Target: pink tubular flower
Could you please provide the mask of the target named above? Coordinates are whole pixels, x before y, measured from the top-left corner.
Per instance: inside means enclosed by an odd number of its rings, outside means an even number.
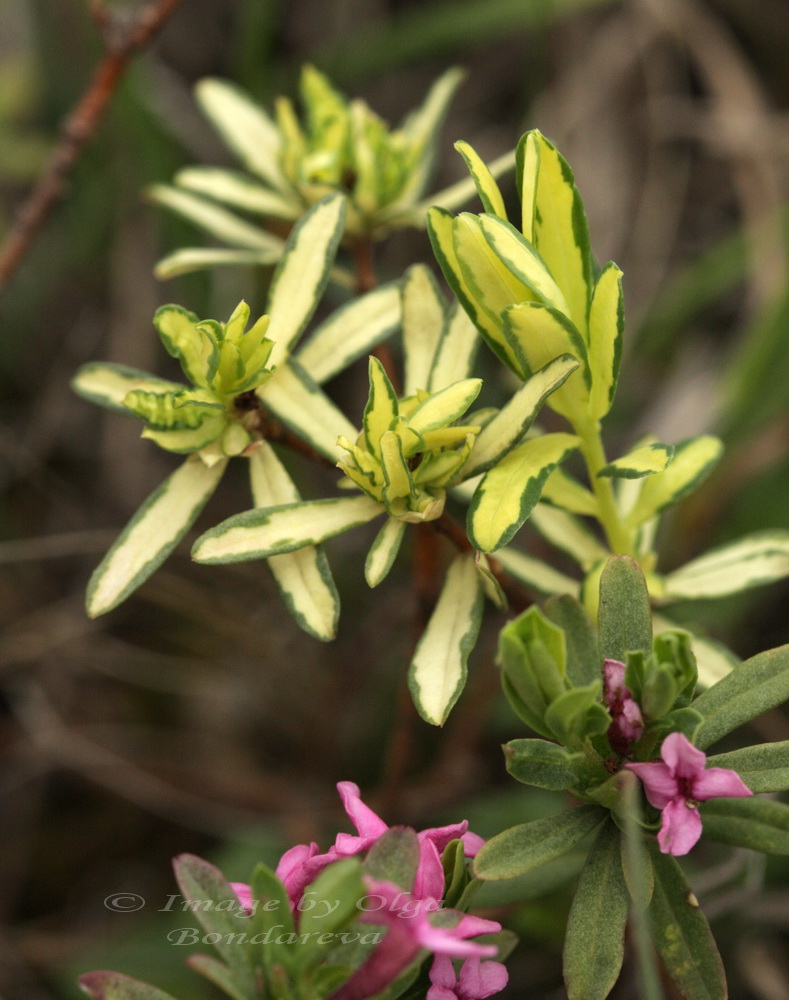
[[[508,981],[507,970],[503,964],[493,961],[482,962],[478,956],[466,959],[458,976],[448,955],[437,955],[433,961],[430,973],[431,986],[425,1000],[483,1000],[502,990]]]
[[[497,951],[496,946],[478,944],[467,939],[483,934],[499,932],[502,928],[499,923],[470,915],[459,915],[454,926],[436,926],[429,921],[429,914],[437,911],[441,905],[434,899],[418,899],[389,882],[365,879],[369,893],[365,898],[370,907],[362,913],[361,922],[385,926],[385,935],[370,956],[342,987],[333,994],[330,1000],[364,1000],[379,993],[396,979],[424,948],[440,956],[476,959],[494,956]],[[482,993],[479,997],[487,997],[491,993]],[[471,1000],[471,996],[464,996],[463,1000]]]
[[[687,854],[701,837],[702,825],[697,803],[718,797],[747,797],[753,794],[734,770],[721,768],[710,768],[705,770],[706,754],[694,747],[682,733],[675,732],[666,737],[661,748],[662,761],[646,763],[629,763],[624,766],[636,773],[642,782],[647,799],[655,807],[662,810],[662,819],[658,842],[661,852],[679,856]]]
[[[624,682],[626,665],[614,659],[605,659],[604,664],[604,699],[606,707],[611,715],[612,721],[608,731],[608,736],[611,747],[615,752],[621,755],[627,754],[643,733],[643,718],[639,705],[633,698],[629,689]]]

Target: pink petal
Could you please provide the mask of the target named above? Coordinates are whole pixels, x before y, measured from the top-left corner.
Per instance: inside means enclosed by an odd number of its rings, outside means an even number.
[[[337,783],[337,788],[347,814],[362,837],[379,837],[388,830],[388,826],[367,806],[361,800],[359,787],[353,782],[345,781]]]
[[[470,957],[474,956],[491,957],[497,953],[496,945],[482,945],[459,938],[456,934],[457,928],[443,928],[433,927],[426,920],[419,926],[416,939],[421,947],[425,948],[437,954],[443,954],[455,957]]]
[[[434,842],[428,839],[419,839],[419,861],[412,892],[413,898],[420,899],[431,898],[437,900],[443,898],[445,880],[445,876],[439,852]]]
[[[693,779],[700,777],[706,765],[706,755],[700,750],[693,746],[684,734],[675,731],[665,738],[661,750],[661,755],[664,761],[676,778]]]
[[[336,837],[333,849],[336,852],[337,856],[344,857],[352,856],[368,849],[379,839],[378,835],[374,836],[358,836],[345,833],[338,833]]]
[[[288,879],[291,874],[302,866],[305,861],[316,855],[318,851],[318,847],[317,843],[313,842],[308,845],[297,845],[287,851],[281,856],[276,869],[276,874],[279,879],[284,882]]]
[[[439,853],[442,854],[448,844],[453,840],[462,839],[468,828],[468,822],[464,820],[459,823],[437,828],[431,828],[421,831],[418,835],[420,839],[428,839],[434,843]]]
[[[677,856],[681,856],[688,853],[700,838],[702,830],[702,822],[697,809],[688,807],[685,800],[680,798],[670,803],[663,811],[661,828],[658,835],[658,842],[661,852]]]
[[[608,706],[616,700],[621,700],[630,697],[631,693],[624,683],[625,669],[625,663],[611,659],[605,659],[603,668],[605,701]]]
[[[484,1000],[494,994],[499,992],[506,986],[508,979],[508,974],[504,965],[498,962],[489,961],[481,962],[479,958],[470,958],[464,964],[459,975],[459,995],[465,1000]]]
[[[692,786],[694,798],[699,801],[705,801],[711,798],[720,797],[746,797],[754,795],[735,770],[714,767],[708,769],[698,778],[693,781]]]
[[[637,742],[643,732],[644,727],[642,714],[639,706],[631,697],[623,701],[622,712],[618,719],[619,729],[622,735],[634,743]]]
[[[439,955],[434,958],[429,975],[430,981],[434,986],[441,987],[448,989],[453,989],[457,983],[457,979],[451,959],[447,956],[443,955]]]
[[[479,851],[485,844],[485,840],[480,836],[469,831],[463,835],[462,839],[464,846],[464,855],[468,858],[474,858]]]
[[[635,772],[642,781],[647,799],[655,808],[662,809],[679,796],[679,788],[677,780],[667,765],[661,762],[657,761],[648,763],[627,763],[624,767]]]
[[[253,904],[253,899],[251,886],[243,883],[232,882],[228,884],[237,897],[242,908],[248,913],[252,914]]]
[[[432,985],[428,990],[426,996],[426,1000],[458,1000],[458,996],[454,990],[455,989]]]

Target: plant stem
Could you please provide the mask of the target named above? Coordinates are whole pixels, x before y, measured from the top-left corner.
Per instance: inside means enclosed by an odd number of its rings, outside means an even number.
[[[598,519],[604,531],[612,552],[618,554],[632,554],[632,541],[630,533],[622,521],[615,500],[610,477],[600,477],[598,472],[608,464],[599,428],[599,423],[595,421],[580,420],[573,425],[581,440],[580,449],[585,461],[590,483],[598,502]]]

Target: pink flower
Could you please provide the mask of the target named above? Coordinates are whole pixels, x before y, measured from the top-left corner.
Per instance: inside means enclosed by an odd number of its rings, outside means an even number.
[[[698,810],[698,803],[717,797],[747,797],[753,794],[734,770],[720,768],[705,769],[706,755],[691,744],[684,734],[675,732],[666,737],[661,748],[662,761],[646,763],[629,763],[624,766],[636,773],[643,783],[647,799],[655,807],[662,810],[662,820],[658,840],[661,852],[679,856],[687,854],[701,837],[702,825]]]
[[[428,915],[439,910],[440,904],[434,899],[418,899],[389,882],[366,879],[369,895],[364,897],[366,906],[359,921],[387,927],[385,935],[370,956],[340,989],[331,996],[330,1000],[364,1000],[379,993],[394,981],[419,954],[424,949],[442,956],[475,959],[496,955],[496,945],[481,945],[466,939],[483,934],[499,932],[502,928],[499,923],[470,915],[455,914],[458,918],[454,926],[437,926],[431,923]],[[491,995],[486,992],[479,997]]]
[[[615,752],[621,755],[627,754],[643,733],[644,726],[641,710],[624,681],[626,665],[614,659],[605,659],[604,664],[604,701],[612,717],[612,722],[607,733],[611,747]]]
[[[507,970],[503,964],[493,961],[482,962],[478,956],[467,959],[464,963],[458,976],[448,955],[438,955],[434,958],[430,973],[431,986],[427,994],[426,1000],[482,1000],[502,990],[508,981]]]

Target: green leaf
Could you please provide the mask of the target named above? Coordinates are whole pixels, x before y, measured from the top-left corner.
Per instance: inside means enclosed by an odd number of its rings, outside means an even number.
[[[195,89],[196,99],[219,133],[248,169],[262,177],[276,188],[286,192],[291,190],[283,175],[280,167],[281,139],[278,128],[271,118],[242,91],[226,81],[212,78],[200,80]]]
[[[567,677],[574,686],[583,687],[602,678],[602,659],[599,651],[597,631],[585,609],[573,596],[566,595],[550,597],[543,606],[543,612],[552,622],[560,627],[564,633],[567,649]]]
[[[649,845],[655,876],[655,887],[648,913],[655,944],[668,974],[685,1000],[726,1000],[728,993],[722,962],[707,921],[675,858],[661,853],[654,842]]]
[[[444,329],[446,305],[433,275],[425,265],[418,264],[410,268],[403,283],[402,295],[403,342],[405,373],[403,396],[408,397],[416,394],[418,390],[428,390],[432,363]]]
[[[297,199],[284,197],[279,193],[257,183],[244,174],[207,166],[193,166],[182,169],[176,174],[174,181],[177,187],[240,209],[265,216],[290,220],[296,219],[301,213],[302,207]]]
[[[516,169],[523,205],[523,234],[536,248],[562,292],[567,304],[564,311],[573,321],[581,333],[586,337],[592,275],[592,258],[587,223],[582,200],[574,182],[573,172],[556,148],[537,130],[532,130],[522,137],[517,150],[518,161]]]
[[[378,881],[389,881],[407,893],[412,891],[420,857],[418,838],[414,830],[404,827],[397,827],[388,830],[375,842],[368,852],[363,865],[365,874]]]
[[[577,748],[582,746],[587,738],[605,733],[611,725],[611,717],[600,701],[602,690],[601,678],[583,687],[576,687],[564,692],[549,705],[544,715],[544,722],[556,739],[564,745]]]
[[[740,799],[718,798],[702,804],[700,808],[703,822],[703,831],[706,838],[737,847],[743,847],[768,854],[789,856],[789,804],[758,798],[746,798]]]
[[[256,226],[249,223],[233,213],[201,197],[186,191],[159,184],[147,188],[145,193],[148,199],[174,211],[201,229],[231,246],[266,253],[272,262],[279,259],[283,251],[283,243],[281,239]]]
[[[329,641],[335,637],[340,608],[339,597],[326,556],[321,548],[306,546],[298,550],[271,557],[268,564],[286,606],[300,627],[309,634],[322,641]],[[264,508],[299,502],[300,494],[273,450],[265,441],[261,441],[249,458],[252,494],[255,507]]]
[[[365,579],[371,588],[378,586],[387,576],[393,564],[399,550],[405,531],[406,523],[399,518],[389,517],[377,535],[367,555],[365,563]]]
[[[536,787],[559,791],[580,786],[584,776],[584,758],[582,754],[572,752],[554,743],[539,739],[517,739],[509,742],[503,747],[507,772],[518,781]]]
[[[316,905],[310,907],[304,906],[300,916],[299,930],[301,934],[313,933],[317,936],[323,933],[333,934],[351,922],[360,913],[357,904],[365,891],[362,881],[362,867],[359,859],[351,857],[339,860],[327,866],[310,885],[304,896]]]
[[[697,662],[698,674],[698,684],[705,688],[710,687],[729,674],[741,661],[734,653],[722,644],[684,629],[690,637],[692,649]],[[674,622],[658,614],[653,614],[653,626],[655,633],[668,630],[679,631],[683,630]]]
[[[331,194],[318,201],[299,221],[291,231],[269,289],[268,310],[270,323],[267,336],[275,342],[271,357],[271,365],[281,364],[286,358],[317,307],[329,280],[331,269],[343,231],[346,212],[346,199],[340,194]]]
[[[189,969],[198,973],[215,985],[227,996],[234,1000],[248,1000],[248,994],[239,983],[236,976],[228,966],[211,956],[200,954],[193,954],[188,957],[185,963]]]
[[[789,790],[789,741],[762,744],[708,757],[707,764],[712,767],[718,767],[735,770],[754,793],[773,792]]]
[[[598,473],[598,476],[629,479],[638,479],[664,471],[670,465],[674,452],[674,446],[655,442],[637,448],[603,467]]]
[[[600,541],[586,526],[581,520],[564,511],[540,502],[533,510],[531,516],[531,523],[544,538],[569,555],[587,572],[599,562],[608,558],[609,552]]]
[[[622,273],[615,263],[609,262],[602,271],[593,292],[589,315],[589,331],[588,360],[592,381],[590,393],[589,414],[593,420],[601,420],[610,410],[616,390],[621,359],[624,327],[624,305],[622,287]]]
[[[319,385],[332,378],[393,333],[400,324],[402,309],[399,283],[395,282],[380,287],[334,311],[329,318],[318,327],[295,356],[300,366]]]
[[[581,841],[607,817],[607,810],[595,805],[583,805],[567,809],[553,816],[516,826],[494,837],[483,846],[474,861],[475,876],[486,881],[512,878],[530,871],[564,854]]]
[[[149,392],[176,392],[185,388],[182,384],[157,378],[143,371],[125,365],[106,363],[89,363],[80,367],[72,380],[72,389],[81,397],[104,407],[114,412],[129,416],[131,411],[123,404],[123,400],[130,391],[138,389]]]
[[[113,972],[105,971],[88,972],[78,978],[79,986],[84,993],[95,1000],[173,1000],[171,994],[162,991],[155,987],[128,976]]]
[[[618,979],[624,956],[624,938],[629,902],[620,859],[620,831],[610,819],[600,831],[593,844],[581,874],[568,919],[563,956],[563,972],[569,1000],[605,1000]]]
[[[519,443],[532,425],[535,418],[548,396],[563,384],[580,363],[570,355],[563,355],[552,360],[525,382],[500,411],[485,426],[475,440],[471,456],[463,471],[464,479],[485,471],[493,466]]]
[[[195,521],[219,483],[227,463],[223,459],[209,468],[198,458],[189,458],[147,498],[95,570],[88,585],[86,605],[88,615],[93,618],[108,612],[121,603],[161,565],[178,544]]]
[[[744,662],[693,701],[691,706],[702,715],[704,720],[697,734],[696,745],[703,750],[746,722],[781,704],[789,698],[789,644],[760,654]]]
[[[291,958],[291,947],[283,941],[275,940],[280,934],[287,935],[294,932],[295,927],[287,891],[282,883],[266,865],[259,863],[254,870],[251,881],[252,897],[257,903],[250,919],[250,937],[260,936],[258,940],[266,939],[268,943],[262,949],[260,953],[264,967],[269,974],[275,964],[288,965]],[[279,934],[275,935],[273,930],[278,930]],[[263,937],[270,932],[269,938]]]
[[[455,300],[449,309],[443,333],[438,345],[431,369],[428,382],[428,390],[434,392],[471,375],[479,344],[479,335],[477,329],[465,311]]]
[[[463,158],[472,177],[483,206],[484,211],[505,220],[507,219],[507,213],[499,187],[489,169],[481,158],[469,144],[463,141],[459,141],[454,144],[455,148]]]
[[[249,926],[249,920],[238,899],[220,871],[208,862],[196,856],[184,854],[176,858],[173,863],[177,880],[185,900],[192,904],[191,910],[206,932],[218,938],[214,947],[232,970],[241,987],[246,989],[248,996],[254,990],[255,976],[246,945],[239,943],[239,938],[246,942]]]
[[[192,555],[197,562],[212,564],[228,563],[253,560],[296,550],[306,545],[313,545],[365,523],[384,513],[385,507],[363,495],[288,504],[267,509],[253,509],[233,516],[202,535],[195,544]]]
[[[643,575],[636,561],[628,556],[618,555],[610,558],[603,571],[600,582],[600,603],[598,617],[601,655],[624,663],[627,653],[641,650],[648,655],[652,647],[652,624],[648,592]]]
[[[553,468],[578,446],[579,439],[572,434],[556,433],[533,438],[513,449],[487,473],[475,492],[467,516],[467,531],[473,546],[485,552],[492,552],[509,542],[526,519],[539,499],[542,486]]]
[[[552,566],[513,548],[502,548],[496,551],[496,559],[515,580],[542,594],[569,594],[575,597],[579,591],[579,582],[555,570]]]
[[[178,359],[184,372],[193,384],[202,388],[208,388],[216,373],[220,359],[219,348],[216,337],[208,333],[208,324],[204,327],[197,316],[177,305],[168,304],[159,307],[154,315],[153,322],[166,349],[171,356]]]
[[[154,268],[154,276],[160,280],[167,280],[180,275],[218,266],[256,266],[274,264],[281,257],[282,247],[276,250],[239,250],[195,247],[177,250],[161,259]]]
[[[664,578],[665,592],[662,598],[667,601],[719,597],[769,583],[789,575],[789,531],[767,531],[752,534],[706,553]]]
[[[676,444],[672,462],[664,471],[650,476],[645,480],[637,500],[627,518],[628,525],[633,526],[648,520],[667,507],[696,489],[706,478],[720,457],[723,446],[719,439],[709,436],[701,436]]]
[[[417,710],[424,719],[434,725],[442,726],[465,685],[468,656],[476,641],[481,622],[483,601],[481,588],[473,557],[460,553],[450,565],[440,597],[426,628],[418,644],[409,668],[408,682]]]
[[[336,441],[340,436],[355,440],[358,434],[357,430],[306,372],[302,370],[295,358],[281,366],[257,391],[258,398],[287,427],[330,461],[336,462],[341,453]]]

